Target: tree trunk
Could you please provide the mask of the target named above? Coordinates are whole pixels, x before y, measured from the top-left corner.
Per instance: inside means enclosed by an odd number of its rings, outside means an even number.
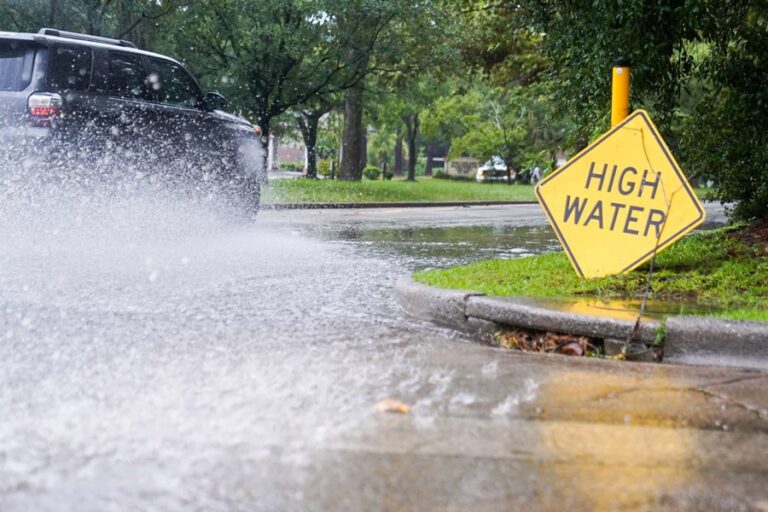
[[[344,180],[351,180],[358,181],[362,179],[362,168],[360,165],[362,161],[361,149],[362,145],[363,123],[363,84],[360,83],[346,91],[344,130],[342,141],[342,150],[343,158],[340,166],[339,179]]]
[[[433,142],[426,143],[426,155],[425,176],[433,176],[433,171],[434,163],[433,159],[435,156],[436,150],[436,146]]]
[[[508,185],[512,185],[513,183],[512,174],[513,174],[512,157],[508,155],[504,158],[504,162],[507,168],[507,181]]]
[[[407,181],[415,181],[415,169],[418,158],[416,144],[420,122],[418,114],[409,115],[406,120],[408,151],[408,168]]]
[[[102,36],[102,19],[99,11],[100,3],[86,3],[86,17],[88,29],[87,32],[91,35]]]
[[[396,176],[402,176],[404,168],[403,143],[403,139],[400,127],[398,128],[396,134],[396,140],[393,173]]]
[[[60,0],[50,0],[50,8],[49,13],[48,26],[53,27],[63,26],[64,23],[60,24],[61,20],[61,9]]]
[[[117,3],[117,19],[118,23],[117,30],[114,35],[116,37],[121,37],[127,39],[132,39],[131,35],[129,32],[130,27],[132,26],[134,21],[130,7],[127,2],[124,0]]]
[[[368,143],[367,128],[363,122],[363,127],[361,135],[361,143],[360,154],[361,158],[360,163],[360,168],[364,170],[368,163]]]
[[[303,141],[306,148],[306,164],[305,173],[308,178],[317,178],[317,135],[320,116],[316,115],[303,115],[299,120],[299,125]]]
[[[278,156],[279,140],[279,136],[276,134],[271,134],[268,139],[268,147],[267,166],[266,168],[268,172],[275,171],[279,170],[279,160]]]
[[[261,132],[260,139],[267,142],[266,143],[258,142],[261,147],[260,169],[257,169],[257,178],[259,183],[264,184],[268,183],[268,172],[270,161],[270,134],[269,123],[262,120],[260,120],[259,125]]]

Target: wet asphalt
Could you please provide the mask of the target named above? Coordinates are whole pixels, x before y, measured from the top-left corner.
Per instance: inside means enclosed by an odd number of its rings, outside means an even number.
[[[515,510],[768,510],[768,375],[759,372],[620,363],[522,355],[473,344],[456,333],[406,316],[390,296],[393,281],[418,269],[442,267],[492,257],[519,257],[558,247],[537,206],[321,211],[264,211],[253,225],[236,224],[214,211],[161,198],[125,201],[115,198],[79,204],[53,202],[30,212],[13,205],[0,208],[0,349],[0,511]],[[393,397],[411,406],[408,416],[377,412],[374,404]],[[721,219],[721,209],[711,207],[710,219]]]

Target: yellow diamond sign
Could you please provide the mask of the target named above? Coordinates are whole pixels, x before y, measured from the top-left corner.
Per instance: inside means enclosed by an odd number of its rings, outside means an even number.
[[[537,197],[576,271],[583,277],[593,278],[632,270],[701,224],[706,216],[702,205],[647,113],[639,109],[539,183],[536,188]]]

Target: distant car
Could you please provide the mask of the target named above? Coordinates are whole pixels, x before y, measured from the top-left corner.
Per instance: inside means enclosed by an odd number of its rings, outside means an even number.
[[[244,119],[224,112],[225,98],[216,92],[203,94],[197,82],[181,64],[172,58],[138,49],[130,42],[42,28],[37,34],[0,32],[0,144],[4,151],[32,151],[63,154],[118,155],[119,159],[134,158],[160,172],[171,173],[196,181],[214,183],[234,192],[255,212],[259,205],[263,143],[259,129]]]
[[[507,170],[508,170],[507,166],[501,158],[497,157],[494,157],[478,168],[476,175],[476,182],[483,182],[507,181],[508,177]],[[513,181],[515,177],[515,173],[513,170],[512,175]]]

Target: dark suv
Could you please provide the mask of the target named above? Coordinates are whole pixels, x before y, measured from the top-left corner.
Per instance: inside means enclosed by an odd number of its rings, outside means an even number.
[[[119,167],[130,163],[154,173],[190,180],[198,184],[210,184],[235,193],[252,212],[258,208],[264,146],[258,128],[242,118],[223,112],[224,98],[216,93],[203,94],[196,81],[179,62],[161,55],[139,50],[130,42],[41,28],[38,34],[0,32],[0,146],[4,152],[30,151],[45,155],[74,156],[94,161],[105,158]]]

